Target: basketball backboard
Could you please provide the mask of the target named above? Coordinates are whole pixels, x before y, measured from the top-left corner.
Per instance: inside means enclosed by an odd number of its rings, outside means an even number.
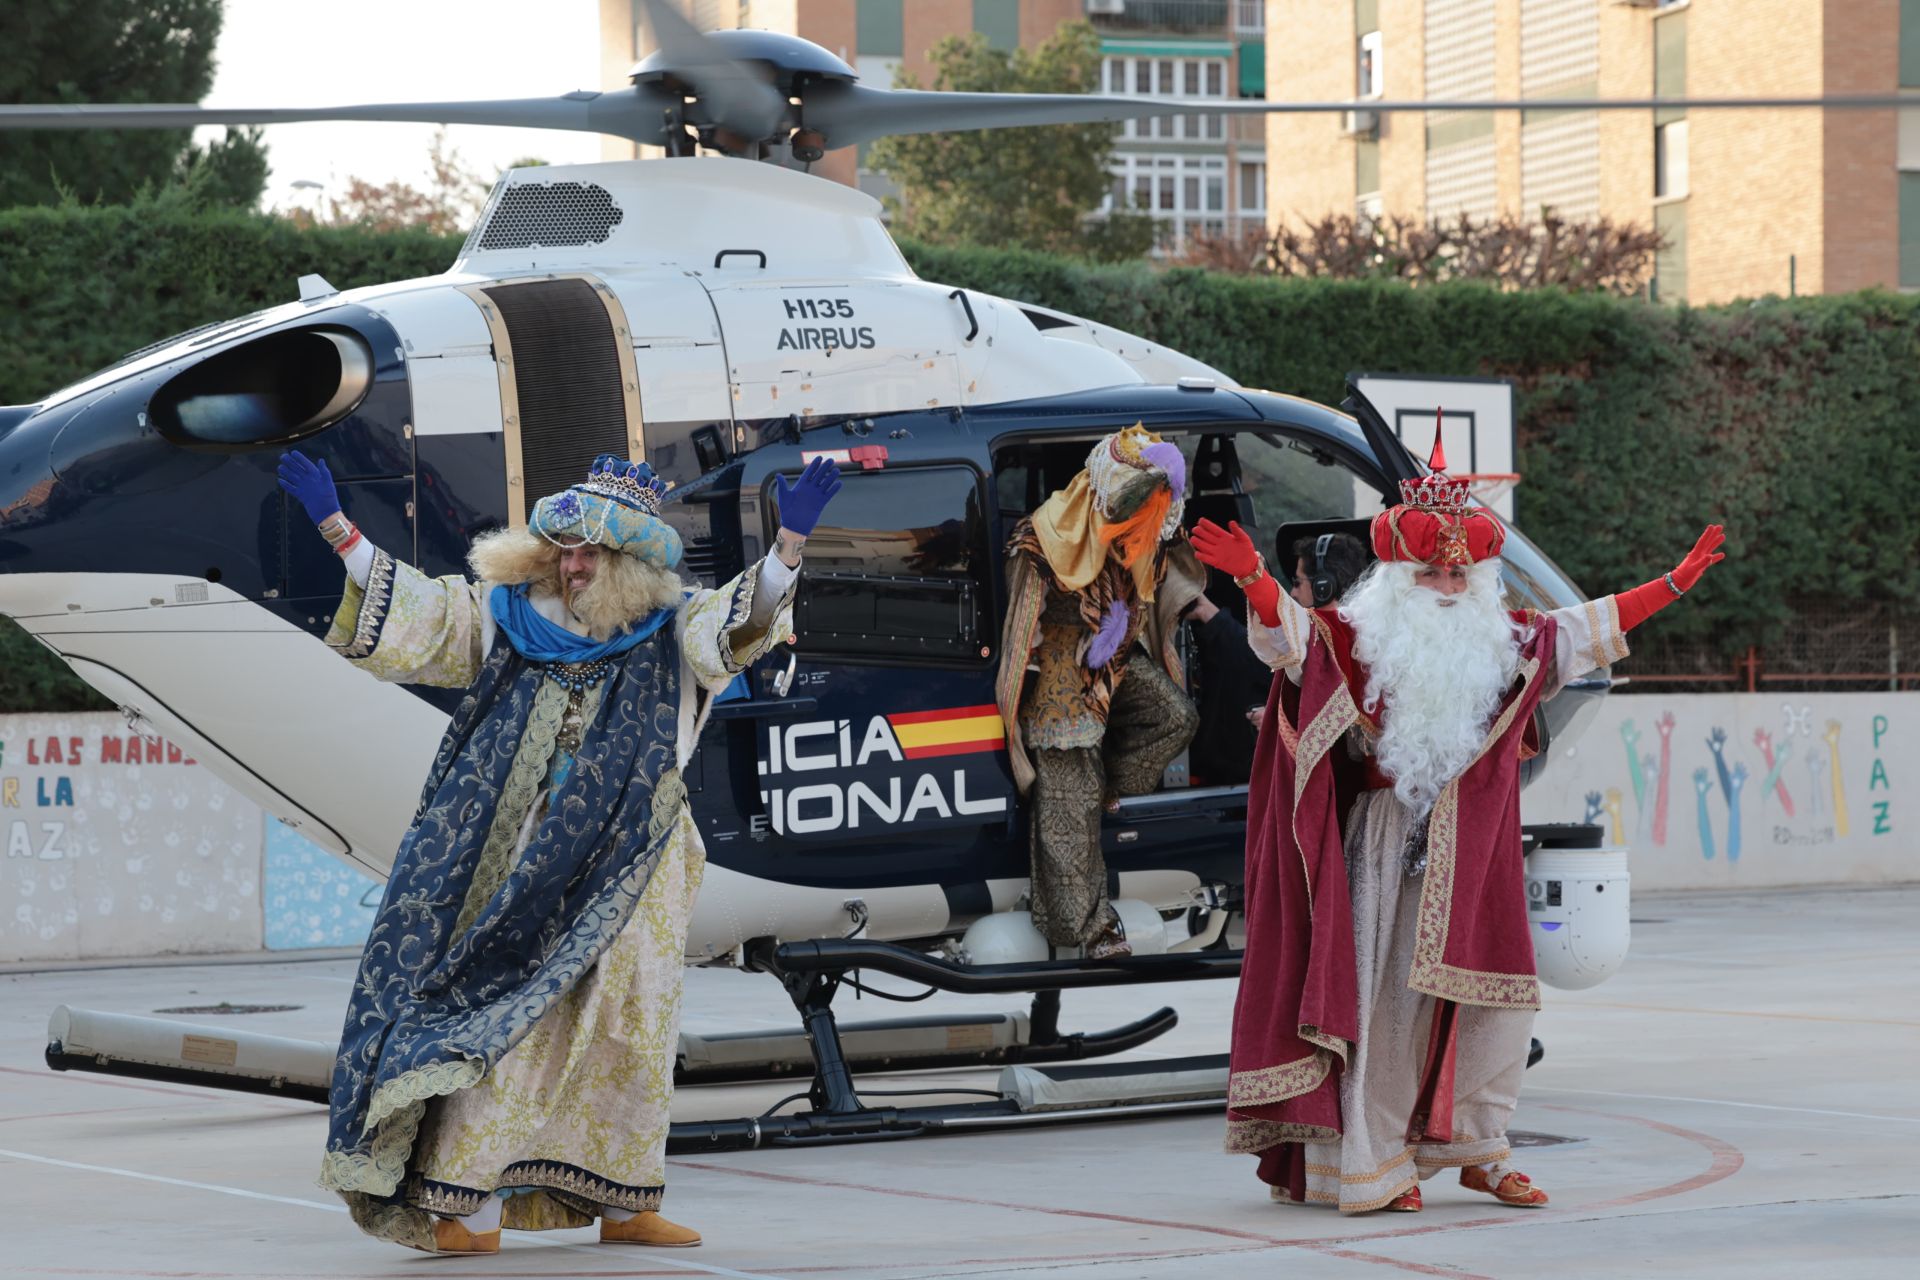
[[[1436,413],[1440,411],[1447,470],[1452,475],[1516,472],[1513,386],[1509,380],[1407,374],[1357,373],[1351,378],[1410,452],[1425,462],[1434,444]],[[1492,497],[1488,504],[1506,523],[1513,523],[1513,496],[1510,484]],[[1365,496],[1378,499],[1369,488]]]

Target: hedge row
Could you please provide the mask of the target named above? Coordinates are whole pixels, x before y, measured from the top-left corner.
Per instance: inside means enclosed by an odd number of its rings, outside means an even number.
[[[1096,266],[1021,252],[906,246],[907,257],[923,277],[1065,310],[1149,336],[1219,367],[1246,384],[1337,402],[1348,370],[1512,377],[1519,391],[1518,523],[1592,593],[1643,582],[1674,563],[1707,521],[1727,524],[1731,557],[1688,602],[1657,623],[1670,639],[1710,642],[1727,654],[1774,637],[1804,599],[1920,609],[1920,298],[1872,293],[1689,309],[1551,291],[1511,294],[1465,283],[1414,290],[1391,282],[1271,281],[1138,266]],[[151,208],[0,210],[0,402],[26,403],[163,335],[293,298],[297,276],[317,271],[340,288],[441,272],[457,252],[456,238],[337,229],[303,231],[272,218]],[[0,646],[0,710],[65,702],[71,681],[50,694],[44,656],[14,637]]]

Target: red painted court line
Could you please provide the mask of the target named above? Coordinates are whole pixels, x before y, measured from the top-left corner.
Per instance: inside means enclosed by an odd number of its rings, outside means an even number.
[[[1385,1265],[1419,1274],[1446,1277],[1456,1280],[1495,1280],[1495,1278],[1479,1273],[1448,1267],[1421,1263],[1351,1250],[1334,1248],[1315,1248],[1313,1252],[1324,1255],[1379,1265]]]
[[[1544,1109],[1622,1119],[1697,1143],[1713,1154],[1713,1160],[1708,1170],[1691,1178],[1647,1191],[1624,1196],[1582,1207],[1589,1209],[1622,1207],[1698,1189],[1725,1179],[1744,1167],[1744,1154],[1736,1147],[1720,1139],[1647,1118],[1596,1111],[1570,1106],[1540,1104]]]
[[[1236,1229],[1110,1213],[993,1200],[959,1195],[880,1186],[730,1167],[683,1160],[669,1162],[680,1167],[729,1175],[820,1188],[861,1191],[897,1197],[1007,1209],[1016,1211],[1198,1232],[1267,1245],[1290,1245],[1296,1242],[1278,1237]]]
[[[1019,1203],[791,1175],[680,1160],[670,1162],[686,1168],[776,1182],[962,1204],[1204,1233],[1274,1247],[1298,1248],[1422,1273],[1465,1278],[1476,1274],[1360,1252],[1350,1246],[1463,1230],[1543,1222],[1675,1196],[1724,1180],[1743,1166],[1744,1156],[1737,1148],[1716,1137],[1636,1116],[1587,1109],[1541,1104],[1546,1109],[1575,1112],[1633,1123],[1699,1144],[1714,1157],[1706,1172],[1662,1186],[1605,1201],[1540,1210],[1514,1210],[1500,1216],[1375,1232],[1313,1238],[1285,1238],[1225,1227]]]

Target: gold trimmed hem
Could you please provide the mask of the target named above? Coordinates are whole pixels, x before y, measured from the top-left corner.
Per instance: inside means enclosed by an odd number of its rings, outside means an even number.
[[[1415,946],[1407,981],[1411,989],[1464,1004],[1490,1007],[1539,1009],[1539,980],[1533,975],[1483,973],[1450,966],[1444,960],[1450,925],[1450,910],[1458,852],[1459,776],[1445,785],[1428,818],[1428,861],[1416,914]],[[1465,772],[1470,771],[1507,734],[1543,666],[1537,655],[1523,664],[1519,672],[1520,692],[1510,699]]]
[[[1248,1118],[1236,1118],[1229,1116],[1223,1150],[1230,1154],[1256,1154],[1283,1143],[1337,1143],[1342,1135],[1334,1127]]]
[[[1512,1148],[1503,1140],[1493,1139],[1489,1141],[1500,1144],[1494,1149],[1486,1152],[1467,1155],[1436,1156],[1424,1151],[1415,1151],[1414,1158],[1415,1165],[1421,1169],[1435,1171],[1448,1168],[1459,1168],[1487,1163],[1493,1163],[1509,1159]],[[1450,1147],[1466,1145],[1456,1140],[1443,1146]]]
[[[1323,1047],[1307,1057],[1269,1067],[1231,1073],[1226,1104],[1231,1111],[1281,1102],[1312,1091],[1325,1080],[1330,1069],[1329,1055]]]

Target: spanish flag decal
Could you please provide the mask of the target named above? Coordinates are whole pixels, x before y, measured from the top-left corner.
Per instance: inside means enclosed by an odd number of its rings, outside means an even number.
[[[907,760],[995,751],[1005,748],[1004,724],[996,705],[986,705],[922,712],[900,713],[887,716],[887,720]]]

